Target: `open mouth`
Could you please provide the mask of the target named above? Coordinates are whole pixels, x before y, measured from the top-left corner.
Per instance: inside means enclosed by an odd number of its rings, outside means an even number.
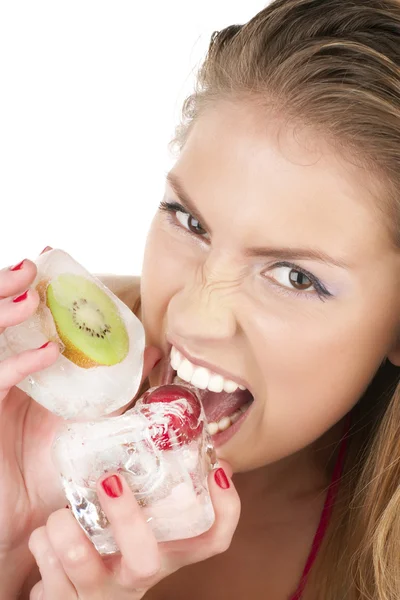
[[[249,390],[240,383],[192,362],[172,345],[170,356],[170,364],[166,375],[169,383],[189,383],[198,389],[199,394],[205,413],[208,424],[208,432],[213,436],[224,432],[240,421],[251,405],[254,399]]]

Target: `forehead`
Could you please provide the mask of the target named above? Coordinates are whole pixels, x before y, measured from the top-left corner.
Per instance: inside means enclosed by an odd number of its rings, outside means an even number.
[[[338,248],[344,252],[365,252],[371,250],[371,245],[391,246],[391,239],[378,205],[374,183],[367,171],[343,158],[320,136],[305,128],[288,124],[282,119],[267,116],[256,107],[238,103],[222,102],[204,111],[192,129],[174,171],[181,179],[186,190],[209,223],[213,223],[221,232],[224,227],[231,233],[235,232],[237,240],[250,245],[261,245],[267,242],[282,243],[285,231],[290,234],[290,244],[295,245],[310,243],[319,245],[329,252]]]

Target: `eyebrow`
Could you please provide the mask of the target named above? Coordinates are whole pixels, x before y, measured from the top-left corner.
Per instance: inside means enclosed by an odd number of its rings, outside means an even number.
[[[341,260],[333,257],[321,250],[312,248],[302,248],[280,247],[272,246],[274,247],[254,247],[246,249],[244,254],[248,257],[261,257],[276,258],[286,260],[312,260],[325,263],[334,266],[345,269],[349,268],[348,264]],[[168,182],[183,205],[198,222],[211,234],[212,231],[196,207],[193,201],[185,190],[179,177],[171,172],[169,172],[166,177]]]

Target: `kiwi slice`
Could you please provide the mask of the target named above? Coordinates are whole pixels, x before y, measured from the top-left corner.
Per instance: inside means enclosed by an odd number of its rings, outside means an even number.
[[[129,339],[126,327],[119,313],[117,306],[106,292],[93,282],[84,277],[72,274],[62,274],[50,282],[46,291],[46,303],[52,314],[58,334],[65,347],[63,355],[80,367],[87,368],[98,366],[112,366],[122,361],[127,356],[129,349]]]

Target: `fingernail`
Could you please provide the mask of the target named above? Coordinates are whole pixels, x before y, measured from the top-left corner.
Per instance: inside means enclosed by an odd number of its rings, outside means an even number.
[[[23,265],[25,261],[25,259],[19,263],[11,267],[10,266],[10,271],[17,271],[21,270]]]
[[[43,344],[43,345],[38,348],[39,349],[43,349],[47,347],[51,342],[49,341]]]
[[[50,246],[46,246],[41,252],[40,255],[46,252],[47,251],[51,250],[52,248]]]
[[[218,486],[223,489],[228,489],[230,486],[230,484],[225,472],[222,468],[219,468],[215,471],[214,476],[215,480]]]
[[[120,478],[116,475],[114,475],[109,477],[102,481],[102,486],[106,494],[111,498],[117,498],[121,496],[123,491],[122,484]]]
[[[21,295],[14,298],[13,301],[15,303],[21,302],[25,300],[27,300],[26,299],[28,295],[29,289],[22,294]]]

